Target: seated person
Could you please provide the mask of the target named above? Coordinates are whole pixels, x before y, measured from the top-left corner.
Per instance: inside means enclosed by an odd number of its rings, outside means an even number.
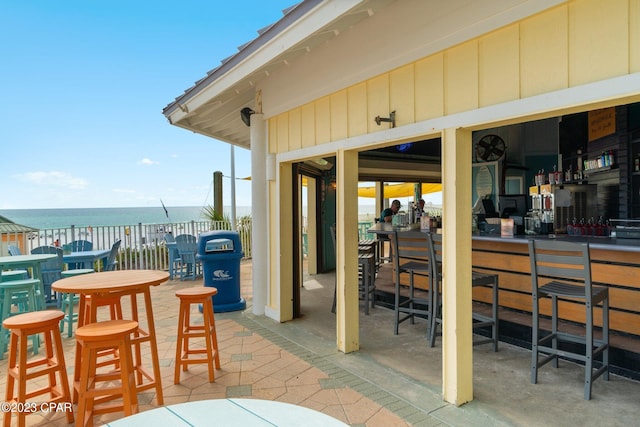
[[[400,210],[401,206],[402,206],[400,201],[396,199],[392,203],[390,208],[387,208],[382,211],[380,215],[380,222],[392,222],[393,215],[394,215]]]
[[[415,214],[416,222],[420,222],[420,218],[424,213],[425,200],[421,198],[420,200],[419,198],[418,204],[416,208]]]

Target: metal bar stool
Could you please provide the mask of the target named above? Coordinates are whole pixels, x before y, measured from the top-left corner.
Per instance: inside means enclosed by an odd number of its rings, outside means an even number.
[[[376,272],[378,267],[380,254],[379,253],[379,247],[377,239],[363,239],[358,242],[359,248],[363,248],[364,252],[372,252],[375,257],[375,264]],[[368,248],[368,250],[364,250],[364,248]]]
[[[364,302],[364,311],[367,316],[369,313],[369,306],[375,307],[375,274],[376,274],[374,246],[364,245],[366,246],[359,246],[358,260],[359,266],[359,273],[361,282],[360,289],[360,295]]]
[[[499,334],[499,319],[498,314],[499,302],[498,298],[499,286],[498,274],[489,274],[478,271],[472,271],[472,287],[491,287],[492,295],[492,315],[488,316],[476,312],[472,312],[473,326],[473,330],[489,327],[491,328],[490,337],[474,340],[473,345],[480,345],[488,343],[492,343],[494,352],[498,352]],[[432,271],[430,283],[431,307],[432,314],[429,330],[429,346],[434,347],[437,329],[437,325],[442,323],[440,296],[441,294],[440,284],[442,279],[442,235],[435,233],[429,233],[428,236],[430,259],[432,260]]]
[[[176,353],[174,377],[174,384],[180,384],[180,370],[187,371],[188,365],[193,364],[206,363],[208,368],[209,382],[214,382],[215,376],[213,364],[215,360],[215,368],[220,370],[220,364],[212,297],[217,294],[217,289],[213,287],[194,287],[177,291],[176,295],[180,300],[178,334],[176,346]],[[195,325],[191,323],[190,312],[193,304],[202,304],[203,325]],[[204,338],[205,349],[193,349],[188,346],[191,338]],[[192,358],[191,355],[207,355],[203,357]]]
[[[10,348],[8,362],[8,370],[5,402],[26,404],[27,399],[48,394],[50,398],[47,403],[55,404],[65,412],[68,423],[72,423],[74,419],[68,378],[67,374],[61,337],[58,327],[59,322],[64,316],[64,312],[52,311],[36,311],[13,316],[3,321],[3,326],[10,330]],[[45,356],[27,361],[27,346],[28,336],[44,333]],[[48,385],[28,392],[27,385],[37,377],[48,377]],[[25,426],[25,416],[31,411],[23,411],[17,413],[18,425]],[[7,410],[4,414],[4,426],[10,426],[12,413]]]
[[[427,237],[424,233],[417,231],[407,231],[403,232],[393,232],[389,234],[391,245],[395,276],[394,323],[394,334],[397,335],[399,330],[399,324],[409,319],[413,325],[416,315],[427,320],[427,333],[429,329],[429,323],[431,310],[430,295],[426,299],[416,294],[415,283],[415,276],[430,276],[430,267]],[[400,280],[401,274],[409,274],[409,285],[407,298],[401,300],[401,291]]]
[[[92,425],[92,416],[108,413],[122,411],[126,417],[138,412],[138,403],[131,345],[131,334],[138,329],[138,322],[131,320],[110,320],[88,324],[80,327],[76,331],[76,339],[81,348],[82,358],[79,387],[77,426]],[[109,371],[100,370],[98,360],[100,352],[105,350],[116,350],[120,356],[117,368]],[[121,401],[113,402],[120,397]]]
[[[531,383],[536,385],[538,369],[552,360],[557,369],[559,356],[584,363],[584,400],[590,400],[593,381],[602,375],[605,380],[609,381],[609,287],[592,285],[589,244],[548,240],[529,240],[532,286],[532,348]],[[586,321],[583,334],[560,330],[558,326],[559,315],[559,300],[564,300],[560,308],[571,310],[579,304],[584,311]],[[540,330],[540,299],[545,297],[551,298],[551,331],[543,334]],[[594,310],[600,304],[601,316],[601,338],[595,338]]]

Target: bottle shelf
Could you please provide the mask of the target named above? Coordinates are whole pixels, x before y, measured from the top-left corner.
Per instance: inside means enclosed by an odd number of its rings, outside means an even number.
[[[607,166],[585,170],[583,171],[584,175],[588,176],[592,174],[596,174],[606,172],[617,169],[618,168],[617,164],[615,165]]]

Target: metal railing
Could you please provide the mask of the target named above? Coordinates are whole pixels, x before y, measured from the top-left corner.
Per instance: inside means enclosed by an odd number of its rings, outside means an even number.
[[[123,225],[111,226],[93,226],[81,227],[71,226],[67,228],[43,229],[31,232],[18,232],[0,233],[0,256],[9,255],[7,247],[13,245],[18,246],[23,254],[29,254],[33,248],[50,245],[62,246],[80,239],[92,241],[94,249],[109,249],[117,239],[121,239],[121,244],[118,256],[118,269],[151,269],[164,270],[168,269],[168,254],[163,237],[167,233],[171,232],[174,236],[181,234],[191,234],[197,236],[204,232],[215,230],[230,230],[230,224],[226,221],[192,221],[180,223]],[[251,258],[251,219],[238,221],[237,227],[245,258]]]

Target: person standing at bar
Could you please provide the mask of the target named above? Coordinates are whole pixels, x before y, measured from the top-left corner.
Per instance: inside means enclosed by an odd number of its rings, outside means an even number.
[[[391,208],[387,208],[382,211],[380,215],[380,222],[392,222],[393,215],[397,214],[401,207],[402,206],[400,201],[396,199],[392,201]]]

